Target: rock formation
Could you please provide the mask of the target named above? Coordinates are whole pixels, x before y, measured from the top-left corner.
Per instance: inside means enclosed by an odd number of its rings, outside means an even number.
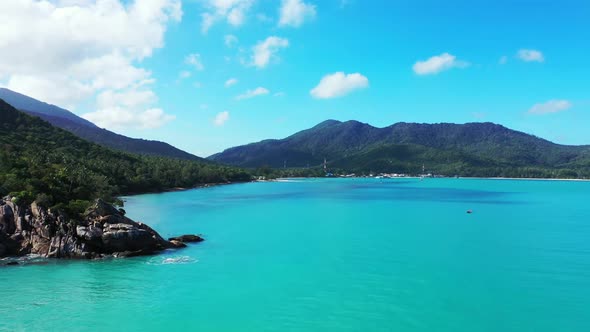
[[[0,257],[19,256],[34,254],[49,258],[83,258],[88,259],[112,256],[117,257],[124,257],[153,254],[168,248],[181,248],[186,246],[183,242],[193,242],[201,237],[194,235],[185,235],[169,241],[165,240],[154,230],[147,225],[125,217],[124,212],[99,199],[86,211],[81,221],[67,220],[64,215],[44,208],[34,203],[24,206],[17,205],[9,196],[0,200]]]
[[[205,240],[200,236],[198,235],[183,235],[181,236],[169,238],[169,241],[177,241],[186,243],[191,242],[200,242]]]

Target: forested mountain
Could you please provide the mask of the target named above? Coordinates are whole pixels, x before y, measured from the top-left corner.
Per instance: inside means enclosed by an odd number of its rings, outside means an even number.
[[[194,160],[205,160],[181,150],[167,143],[158,141],[139,139],[127,137],[98,127],[92,123],[62,108],[39,101],[35,99],[8,89],[0,88],[0,99],[2,99],[16,108],[31,115],[39,117],[55,126],[66,130],[84,139],[115,149],[128,152],[142,154]]]
[[[233,167],[221,166],[206,162],[132,154],[117,151],[86,141],[39,118],[31,116],[19,111],[0,99],[0,195],[10,194],[20,199],[31,201],[35,199],[49,206],[55,206],[74,213],[82,211],[94,198],[101,198],[113,201],[117,195],[143,192],[158,191],[178,187],[192,187],[200,184],[250,180],[251,175]]]
[[[510,176],[558,176],[571,177],[586,176],[590,168],[590,147],[559,145],[537,137],[509,129],[494,123],[436,124],[399,123],[383,128],[378,128],[355,121],[342,122],[334,120],[329,120],[281,140],[268,140],[228,149],[209,158],[215,161],[243,167],[284,167],[285,163],[290,167],[320,166],[326,157],[331,168],[362,172],[392,172],[418,174],[424,163],[429,171],[447,175]]]

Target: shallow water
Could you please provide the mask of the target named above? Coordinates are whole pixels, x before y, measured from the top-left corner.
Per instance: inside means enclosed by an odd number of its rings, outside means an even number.
[[[148,223],[165,236],[200,232],[208,241],[157,256],[85,262],[73,261],[0,268],[0,330],[52,331],[57,330],[96,331],[114,330],[137,331],[179,330],[222,331],[590,331],[590,182],[448,179],[319,179],[231,185],[187,191],[127,197],[126,208],[129,217]]]

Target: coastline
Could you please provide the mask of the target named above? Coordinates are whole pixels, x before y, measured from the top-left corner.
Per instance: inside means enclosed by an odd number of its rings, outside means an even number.
[[[336,176],[332,177],[280,177],[275,179],[257,180],[234,182],[225,182],[201,184],[191,187],[177,187],[154,191],[140,192],[131,192],[122,194],[117,197],[123,199],[126,197],[147,194],[160,194],[172,192],[178,192],[215,187],[220,186],[237,184],[263,182],[288,182],[288,180],[301,179],[377,179],[376,177],[362,176],[349,177],[343,176]],[[556,181],[579,182],[590,182],[590,179],[579,179],[557,178],[525,178],[503,177],[456,177],[438,176],[436,177],[424,177],[427,179],[442,179],[491,180],[542,181]],[[406,176],[402,177],[398,177],[380,178],[383,179],[420,179],[420,176]]]
[[[535,181],[557,181],[580,182],[590,182],[590,179],[581,179],[559,178],[525,178],[503,177],[457,177],[439,176],[434,177],[425,177],[425,179],[463,179],[496,180],[512,180]],[[375,177],[364,176],[346,177],[336,177],[290,177],[278,178],[274,180],[256,181],[252,182],[264,182],[297,179],[354,179],[378,179]],[[382,179],[420,179],[420,176],[401,176],[397,177],[379,178]]]
[[[253,180],[251,181],[242,181],[230,182],[232,181],[225,182],[209,183],[201,184],[191,187],[180,187],[168,188],[160,190],[149,191],[137,192],[129,192],[123,193],[117,196],[120,198],[128,196],[132,196],[146,194],[157,194],[171,192],[177,192],[191,190],[196,189],[200,189],[219,186],[235,184],[254,182],[258,182],[258,180]]]
[[[558,178],[518,178],[496,177],[458,177],[461,179],[473,179],[494,180],[513,180],[534,181],[559,181],[580,182],[590,182],[590,179],[580,179]]]
[[[200,242],[204,240],[200,235],[186,234],[166,239],[148,225],[126,217],[124,211],[105,201],[97,198],[78,220],[67,219],[60,211],[53,211],[34,202],[30,204],[19,204],[11,198],[1,198],[0,203],[0,215],[2,223],[0,230],[0,266],[5,266],[27,264],[29,257],[34,260],[40,257],[48,259],[97,259],[142,256],[154,255],[169,249],[178,249],[186,247],[188,242]]]

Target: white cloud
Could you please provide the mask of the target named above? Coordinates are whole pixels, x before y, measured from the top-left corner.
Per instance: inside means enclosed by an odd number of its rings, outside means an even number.
[[[428,59],[424,61],[417,61],[413,66],[413,70],[416,74],[421,75],[425,75],[436,74],[443,71],[453,68],[464,68],[470,65],[466,61],[457,60],[455,56],[448,53],[443,53],[437,56],[433,56]]]
[[[236,44],[238,43],[238,39],[235,35],[229,34],[224,36],[224,42],[226,46],[231,48],[232,47]]]
[[[9,89],[16,91],[43,101],[55,104],[71,110],[75,109],[77,104],[82,102],[93,96],[96,90],[90,84],[76,80],[68,79],[70,78],[49,75],[45,78],[44,75],[29,75],[11,74],[5,86]]]
[[[507,63],[508,61],[508,57],[506,56],[502,56],[501,58],[500,56],[499,63],[499,64],[503,65]]]
[[[234,26],[237,26],[242,25],[245,19],[243,10],[234,8],[229,13],[227,17],[228,23],[229,23]]]
[[[150,71],[137,66],[142,60],[152,55],[155,49],[163,47],[166,29],[170,22],[180,21],[182,15],[181,0],[138,1],[102,0],[92,1],[78,0],[45,1],[21,0],[17,1],[0,1],[0,80],[2,85],[33,97],[74,110],[82,103],[86,105],[102,92],[108,91],[125,93],[139,88],[149,91],[149,85],[155,81]],[[121,109],[122,118],[124,113],[148,112],[144,110],[129,110],[121,100],[110,109]],[[149,104],[150,117],[139,119],[144,122],[154,118],[156,108]],[[101,118],[94,116],[95,121],[100,122]],[[160,116],[166,119],[170,116]]]
[[[340,7],[343,8],[351,4],[355,0],[341,0],[340,3]]]
[[[326,75],[322,78],[317,86],[310,91],[310,93],[314,98],[323,99],[329,99],[343,96],[352,92],[352,91],[368,87],[369,81],[366,77],[359,73],[347,74],[343,72],[338,72]]]
[[[169,122],[175,119],[175,116],[166,114],[161,108],[152,108],[139,112],[135,112],[125,108],[119,107],[113,107],[115,108],[102,109],[96,112],[84,114],[82,117],[96,124],[97,126],[105,128],[122,128],[133,127],[141,129],[152,129],[160,127]]]
[[[289,42],[287,39],[274,36],[270,36],[263,41],[258,42],[253,48],[253,53],[251,59],[252,60],[251,64],[259,68],[265,68],[270,62],[273,58],[277,59],[276,53],[281,49],[289,46]]]
[[[534,105],[529,109],[528,113],[538,115],[551,113],[555,113],[559,112],[564,111],[572,107],[572,103],[567,100],[550,100],[544,103],[539,103]]]
[[[224,111],[217,114],[214,119],[213,122],[216,126],[222,126],[229,120],[230,116],[230,115],[228,111]]]
[[[179,74],[179,78],[182,79],[188,78],[192,75],[190,71],[181,71]]]
[[[285,26],[298,27],[302,25],[307,18],[314,18],[316,15],[316,9],[315,5],[309,4],[301,0],[282,0],[282,4],[279,11],[280,13],[279,26]]]
[[[263,87],[257,87],[256,89],[252,90],[248,90],[244,93],[236,97],[237,100],[248,99],[258,96],[265,95],[269,94],[269,90]]]
[[[196,70],[200,71],[204,70],[204,67],[202,63],[200,54],[196,53],[192,54],[190,54],[185,57],[185,63],[191,66],[193,66]]]
[[[523,61],[528,62],[544,62],[544,57],[541,51],[530,49],[522,49],[517,52],[517,57]]]
[[[201,30],[203,34],[206,34],[211,27],[212,27],[216,20],[215,16],[209,13],[203,13],[202,16]]]
[[[475,119],[480,120],[481,120],[487,117],[487,113],[485,112],[472,112],[471,114]]]
[[[224,84],[225,87],[230,87],[238,83],[238,80],[235,78],[231,78],[227,80]]]
[[[243,24],[246,18],[246,14],[255,0],[205,0],[205,5],[208,11],[201,15],[202,17],[201,29],[202,33],[207,33],[210,28],[218,21],[226,20],[231,26],[239,26]]]
[[[111,108],[105,108],[95,112],[84,114],[82,117],[94,123],[98,126],[104,128],[122,129],[123,128],[154,129],[162,126],[176,118],[174,115],[165,114],[161,108],[151,108],[144,111],[137,112],[121,107],[115,107]]]
[[[97,96],[97,106],[99,109],[108,108],[112,108],[118,106],[124,106],[133,108],[139,106],[147,104],[154,104],[157,100],[155,93],[150,90],[141,90],[134,89],[124,92],[116,92],[112,90],[108,90],[103,92]]]
[[[260,22],[265,23],[269,23],[273,21],[273,19],[265,14],[263,13],[258,13],[256,16],[257,20]]]
[[[89,113],[83,114],[82,117],[94,123],[99,127],[115,129],[121,129],[126,127],[130,127],[142,129],[151,129],[160,127],[175,119],[175,116],[166,114],[162,109],[151,107],[157,100],[155,93],[150,90],[135,89],[131,89],[123,92],[116,92],[112,90],[108,90],[101,93],[97,96],[97,111]]]

